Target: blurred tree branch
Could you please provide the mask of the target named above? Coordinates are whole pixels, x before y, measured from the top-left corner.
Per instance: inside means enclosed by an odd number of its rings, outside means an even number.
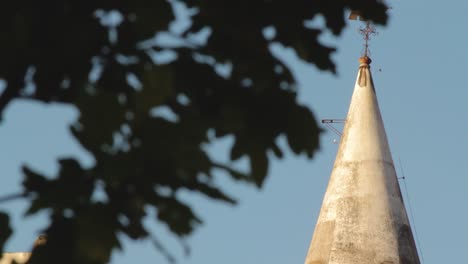
[[[24,166],[24,193],[32,203],[27,214],[33,214],[46,209],[50,211],[50,225],[43,231],[47,236],[47,243],[34,251],[30,263],[108,263],[112,250],[121,247],[116,233],[121,233],[133,239],[148,238],[149,234],[141,222],[147,215],[145,208],[155,208],[158,222],[164,223],[176,236],[185,237],[202,221],[192,209],[175,195],[180,189],[198,192],[213,200],[235,203],[234,199],[213,183],[213,169],[222,170],[235,179],[261,186],[268,173],[269,152],[281,158],[283,150],[276,143],[278,136],[285,136],[292,151],[312,158],[318,147],[320,130],[310,109],[296,102],[296,82],[287,66],[268,50],[272,42],[293,48],[301,59],[316,65],[321,70],[336,72],[329,55],[335,50],[319,42],[318,37],[326,30],[338,36],[345,26],[345,13],[351,9],[358,10],[365,17],[379,24],[386,23],[385,4],[375,0],[262,1],[250,0],[229,1],[101,0],[48,0],[44,1],[24,0],[0,7],[0,76],[6,84],[0,96],[0,114],[13,99],[26,98],[47,102],[60,102],[72,104],[80,111],[80,118],[69,128],[82,146],[94,156],[96,163],[93,168],[84,168],[74,159],[59,159],[60,171],[55,178],[47,177]],[[244,173],[212,160],[201,146],[228,135],[234,138],[230,157],[234,161],[246,156],[250,161],[250,171]],[[174,36],[179,40],[169,45],[141,45],[161,32]],[[170,31],[177,15],[175,8],[182,8],[190,21],[182,32]],[[325,18],[325,28],[310,28],[304,24],[318,16]],[[100,185],[107,201],[93,201],[90,196]],[[171,52],[173,57],[161,62],[154,58],[162,52]],[[172,116],[153,114],[157,109],[167,109]],[[1,214],[0,224],[7,226],[8,217]],[[268,27],[275,33],[265,38],[264,32]],[[229,66],[225,73],[219,73],[219,66]],[[8,236],[6,232],[0,236],[1,246]],[[214,132],[215,138],[206,136],[210,130]]]

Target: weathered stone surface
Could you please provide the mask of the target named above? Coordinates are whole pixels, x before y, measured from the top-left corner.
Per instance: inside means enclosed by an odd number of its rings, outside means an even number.
[[[369,66],[370,60],[360,60],[361,62],[345,126],[329,183],[323,202],[305,264],[420,264],[419,259],[401,194],[374,88]]]

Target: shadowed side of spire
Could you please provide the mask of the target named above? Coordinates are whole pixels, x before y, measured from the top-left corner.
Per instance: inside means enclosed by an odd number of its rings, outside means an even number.
[[[399,186],[376,96],[370,68],[371,59],[365,56],[360,59],[360,65],[341,141],[312,240],[305,263],[312,264],[415,264],[420,263]]]

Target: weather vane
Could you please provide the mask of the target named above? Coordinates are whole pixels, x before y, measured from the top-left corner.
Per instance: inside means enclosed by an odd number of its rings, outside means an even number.
[[[365,21],[365,27],[361,27],[358,32],[363,36],[364,42],[364,52],[363,56],[369,57],[370,53],[369,46],[369,42],[371,38],[371,36],[374,36],[378,34],[375,27],[372,25],[370,21]],[[350,20],[364,20],[359,11],[352,11],[349,17]]]

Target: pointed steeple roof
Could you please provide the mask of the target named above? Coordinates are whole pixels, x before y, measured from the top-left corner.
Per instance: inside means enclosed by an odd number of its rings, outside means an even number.
[[[370,68],[371,59],[366,56],[360,58],[360,65],[341,141],[310,247],[304,264],[419,264],[420,262],[399,186],[376,96]]]

